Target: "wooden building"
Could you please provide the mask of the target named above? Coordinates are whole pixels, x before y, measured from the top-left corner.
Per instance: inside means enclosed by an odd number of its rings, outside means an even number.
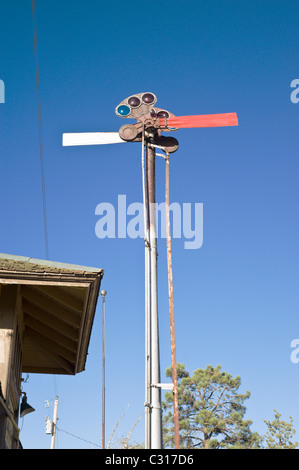
[[[102,269],[59,263],[3,254],[0,254],[0,449],[20,448],[18,423],[19,417],[19,406],[21,394],[21,373],[63,374],[74,375],[84,370],[92,327],[103,273]]]

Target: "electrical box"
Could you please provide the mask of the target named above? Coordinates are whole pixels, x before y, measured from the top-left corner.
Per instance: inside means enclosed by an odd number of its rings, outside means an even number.
[[[46,424],[45,428],[46,434],[51,434],[52,436],[53,432],[53,421],[48,418],[50,417],[47,417],[46,420]]]

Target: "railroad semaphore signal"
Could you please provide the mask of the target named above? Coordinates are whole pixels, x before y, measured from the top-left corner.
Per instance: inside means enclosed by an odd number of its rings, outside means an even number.
[[[174,131],[180,128],[220,127],[227,126],[234,126],[238,125],[238,121],[236,113],[229,113],[202,115],[180,116],[174,116],[171,112],[156,107],[157,97],[152,93],[141,93],[132,95],[124,100],[116,107],[115,112],[119,117],[136,119],[137,123],[133,124],[128,124],[121,127],[118,132],[98,132],[76,133],[63,133],[63,146],[91,145],[95,145],[142,141],[142,127],[146,130],[153,129],[155,134],[155,139],[161,137],[166,145],[166,141],[160,132]],[[167,146],[173,151],[178,144],[176,140],[171,139]],[[173,141],[173,147],[170,145]]]
[[[149,449],[157,449],[162,448],[162,426],[161,389],[168,388],[170,384],[160,384],[160,375],[159,340],[157,285],[157,248],[155,198],[155,149],[158,148],[165,152],[169,165],[169,154],[175,152],[179,147],[178,140],[168,135],[164,136],[161,132],[172,132],[182,128],[237,126],[238,122],[236,113],[230,113],[203,115],[177,116],[166,110],[156,107],[157,98],[153,93],[145,92],[132,95],[122,101],[115,109],[116,114],[123,118],[135,119],[136,123],[123,125],[118,132],[63,133],[63,146],[92,145],[132,142],[142,142],[142,149],[146,154],[145,182],[143,191],[145,222],[144,226],[145,250],[145,403],[145,447]],[[176,394],[174,372],[174,366],[172,362],[173,376],[175,438],[175,447],[179,448],[178,435],[178,405],[175,406],[175,398]],[[142,152],[142,162],[144,157]]]

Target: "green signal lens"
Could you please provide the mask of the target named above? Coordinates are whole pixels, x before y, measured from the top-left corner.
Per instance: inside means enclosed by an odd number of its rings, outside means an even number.
[[[124,105],[120,105],[117,109],[117,113],[121,116],[125,117],[129,115],[131,112],[131,110],[129,106]]]

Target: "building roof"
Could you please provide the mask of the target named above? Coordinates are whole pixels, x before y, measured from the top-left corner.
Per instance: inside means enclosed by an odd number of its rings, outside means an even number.
[[[34,373],[69,374],[75,374],[84,370],[101,281],[104,273],[103,269],[55,262],[4,254],[0,254],[0,285],[13,284],[18,285],[18,305],[22,312],[23,326],[22,330],[23,338],[23,356],[22,371]]]

